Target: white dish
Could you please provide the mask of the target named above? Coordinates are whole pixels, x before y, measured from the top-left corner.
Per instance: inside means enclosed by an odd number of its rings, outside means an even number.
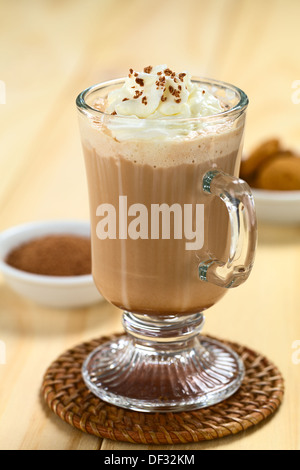
[[[282,191],[260,190],[252,188],[252,192],[254,197],[258,221],[259,220],[270,223],[295,225],[300,223],[300,191]]]
[[[51,221],[34,222],[21,225],[10,228],[0,233],[0,268],[8,285],[17,293],[34,301],[45,306],[65,308],[83,307],[103,300],[94,283],[92,274],[77,276],[48,276],[28,273],[9,266],[5,261],[6,257],[11,250],[24,243],[35,238],[50,234],[56,234],[60,233],[86,236],[90,236],[90,222],[69,220],[57,220]]]

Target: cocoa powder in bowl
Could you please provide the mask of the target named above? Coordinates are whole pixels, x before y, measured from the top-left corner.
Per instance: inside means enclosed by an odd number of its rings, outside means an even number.
[[[75,276],[91,274],[91,243],[90,238],[66,234],[53,234],[34,239],[19,246],[12,250],[8,255],[5,260],[7,264],[17,269],[31,273],[36,274],[52,276]]]

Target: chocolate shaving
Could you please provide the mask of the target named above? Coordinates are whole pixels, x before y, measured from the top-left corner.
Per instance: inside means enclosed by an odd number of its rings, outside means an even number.
[[[164,70],[165,75],[170,76],[171,76],[173,72],[171,71],[173,70],[171,70],[168,68]]]
[[[129,100],[129,98],[125,98],[121,101],[123,102]]]
[[[116,115],[117,114],[116,111],[114,111],[110,114],[112,115]]]
[[[147,105],[147,98],[145,95],[142,99],[142,103],[145,105]]]
[[[136,80],[135,80],[137,84],[141,85],[139,86],[144,86],[144,80],[141,78],[136,78]]]
[[[132,97],[135,99],[139,98],[143,93],[143,91],[140,91],[136,90],[135,93],[136,94]]]
[[[144,68],[144,73],[146,73],[150,74],[153,68],[152,66],[148,66]]]

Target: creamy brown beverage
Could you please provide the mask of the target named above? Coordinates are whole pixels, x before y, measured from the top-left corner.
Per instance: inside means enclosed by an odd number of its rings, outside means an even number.
[[[128,79],[122,87],[91,101],[90,106],[103,112],[102,118],[80,119],[80,123],[88,182],[91,218],[93,273],[95,282],[101,294],[113,304],[127,311],[157,316],[187,314],[205,310],[217,302],[225,293],[226,289],[200,280],[198,267],[201,260],[211,258],[226,262],[229,254],[230,236],[229,219],[225,204],[218,198],[205,193],[202,188],[203,177],[209,171],[217,169],[238,177],[241,156],[240,152],[244,125],[244,115],[230,123],[210,126],[191,122],[194,117],[215,115],[226,111],[226,97],[215,97],[213,91],[191,81],[187,73],[177,74],[164,67],[149,68],[138,74],[130,71]]]
[[[253,199],[249,186],[238,178],[245,116],[248,103],[247,95],[234,85],[210,79],[191,78],[189,72],[175,73],[165,65],[145,68],[143,72],[129,71],[128,77],[94,85],[79,94],[76,101],[87,172],[91,214],[92,270],[97,287],[107,300],[124,310],[122,320],[125,334],[105,341],[88,355],[82,367],[82,377],[89,390],[103,400],[130,410],[155,412],[184,411],[210,406],[227,398],[237,391],[244,379],[244,365],[239,356],[224,343],[200,334],[204,321],[203,311],[218,301],[229,288],[236,287],[246,281],[252,269],[256,245],[256,219]]]

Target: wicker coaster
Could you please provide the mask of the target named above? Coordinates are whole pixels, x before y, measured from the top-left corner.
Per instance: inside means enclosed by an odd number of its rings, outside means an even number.
[[[86,387],[81,376],[81,368],[84,360],[89,353],[98,346],[113,338],[103,337],[87,343],[83,343],[64,353],[54,362],[49,367],[45,374],[42,386],[42,392],[45,400],[52,411],[69,424],[83,431],[103,438],[134,443],[151,444],[177,444],[197,442],[219,438],[245,430],[259,423],[275,412],[281,403],[284,391],[283,379],[278,369],[266,358],[250,349],[235,343],[223,341],[238,353],[243,359],[246,370],[245,378],[241,387],[233,396],[219,404],[206,408],[194,411],[175,413],[143,413],[122,409],[104,402],[92,394]]]

